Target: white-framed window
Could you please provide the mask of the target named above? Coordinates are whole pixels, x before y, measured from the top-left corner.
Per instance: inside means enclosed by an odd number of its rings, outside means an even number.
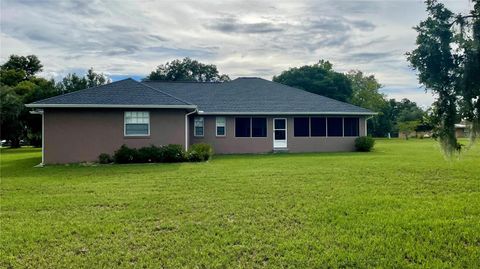
[[[195,117],[194,120],[194,136],[199,137],[203,137],[204,135],[204,118],[202,117]]]
[[[124,136],[150,136],[150,119],[148,111],[126,111],[124,115]]]
[[[224,117],[216,117],[216,136],[226,136],[226,118]]]

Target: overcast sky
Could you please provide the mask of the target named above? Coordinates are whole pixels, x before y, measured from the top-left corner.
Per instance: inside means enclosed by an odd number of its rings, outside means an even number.
[[[90,67],[109,75],[115,80],[126,77],[140,78],[145,76],[159,64],[178,58],[189,57],[208,63],[216,64],[220,72],[228,74],[232,78],[243,76],[255,76],[269,79],[287,68],[316,63],[320,58],[331,61],[337,71],[345,72],[352,69],[358,69],[375,76],[385,87],[381,90],[392,98],[409,98],[424,106],[429,106],[434,98],[418,85],[415,74],[409,67],[404,53],[414,48],[416,33],[412,27],[425,17],[424,3],[414,0],[390,1],[269,1],[262,2],[258,1],[135,1],[69,1],[39,0],[35,1],[1,0],[1,25],[0,62],[4,62],[10,54],[36,54],[45,66],[42,76],[58,79],[70,72],[84,73]],[[442,1],[455,12],[467,12],[472,6],[469,0]]]

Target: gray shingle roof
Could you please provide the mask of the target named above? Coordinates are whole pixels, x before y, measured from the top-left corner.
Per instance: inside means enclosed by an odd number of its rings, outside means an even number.
[[[197,107],[200,113],[209,114],[303,114],[363,114],[374,115],[372,111],[356,106],[278,83],[259,78],[238,78],[232,81],[221,83],[175,82],[146,81],[141,83],[131,79],[127,79],[100,86],[41,100],[28,105],[30,107],[67,106],[86,106],[96,107],[123,106],[127,107],[140,106],[160,107],[165,106],[190,108]]]
[[[371,111],[363,108],[288,86],[274,82],[259,78],[238,78],[232,81],[221,83],[170,82],[147,81],[143,83],[171,94],[198,106],[198,110],[207,113],[249,113],[292,113],[296,114],[305,113],[312,113],[335,114],[341,113],[362,114],[376,114]]]
[[[193,105],[158,89],[155,89],[132,79],[123,80],[100,86],[90,88],[49,98],[38,101],[28,105],[31,107],[40,107],[43,105],[51,105],[94,106],[98,105],[111,106],[133,106],[137,105],[142,106],[155,106],[159,105],[166,106],[191,106]]]

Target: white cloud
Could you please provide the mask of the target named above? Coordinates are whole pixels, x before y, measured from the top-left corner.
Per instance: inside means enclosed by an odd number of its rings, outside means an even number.
[[[69,72],[78,72],[93,67],[98,71],[114,75],[146,75],[159,64],[176,58],[191,57],[204,62],[216,64],[221,72],[232,76],[258,76],[270,79],[289,67],[311,64],[321,59],[331,60],[338,71],[357,69],[376,76],[385,87],[384,91],[392,98],[409,98],[423,105],[428,105],[432,100],[431,95],[420,90],[414,72],[409,69],[404,53],[414,48],[416,34],[412,27],[425,17],[424,6],[421,1],[308,1],[231,1],[221,2],[210,0],[200,2],[186,1],[48,1],[23,1],[3,0],[1,11],[1,35],[0,60],[5,61],[10,54],[37,54],[45,66],[43,75],[58,78]],[[458,12],[464,12],[471,8],[469,1],[450,1],[445,4]]]

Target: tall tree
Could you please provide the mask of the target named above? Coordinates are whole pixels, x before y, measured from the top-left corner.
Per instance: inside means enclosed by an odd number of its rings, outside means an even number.
[[[347,101],[351,98],[352,92],[352,86],[350,81],[346,75],[333,70],[333,66],[329,61],[321,60],[317,63],[312,65],[307,65],[300,67],[291,68],[283,72],[279,75],[273,77],[273,81],[301,89],[341,101]]]
[[[480,67],[478,58],[480,37],[479,31],[480,1],[475,0],[474,9],[468,16],[456,15],[449,10],[442,4],[435,0],[427,0],[426,3],[428,15],[427,19],[414,28],[418,33],[416,42],[417,48],[407,54],[409,62],[418,72],[419,82],[423,84],[427,90],[434,92],[437,97],[433,105],[433,118],[436,127],[436,132],[443,150],[447,156],[452,156],[458,148],[454,125],[458,114],[473,122],[472,141],[479,134],[480,98],[479,81]]]
[[[144,80],[176,81],[186,81],[209,82],[219,82],[228,81],[231,79],[225,74],[220,75],[218,70],[216,66],[212,64],[205,64],[201,63],[196,60],[193,60],[187,57],[181,60],[177,59],[167,63],[159,65],[156,70],[152,71]]]
[[[6,70],[10,70],[23,71],[24,73],[24,78],[22,79],[27,79],[34,76],[38,72],[42,71],[43,66],[37,56],[33,55],[23,56],[14,55],[10,55],[8,61],[3,64],[1,68]]]
[[[458,36],[460,51],[461,53],[463,50],[463,62],[461,63],[462,71],[459,89],[460,93],[460,113],[463,118],[472,123],[470,132],[470,136],[472,143],[480,136],[480,0],[474,0],[474,8],[467,16],[458,15],[456,18],[456,23],[458,24],[460,32]]]
[[[352,89],[352,95],[348,101],[353,104],[362,107],[363,107],[379,113],[367,122],[368,133],[377,136],[386,136],[390,131],[391,126],[385,124],[387,120],[383,112],[387,107],[388,105],[384,94],[380,93],[379,90],[382,86],[373,75],[364,75],[360,70],[352,70],[347,73],[347,76],[351,83]]]
[[[20,99],[11,88],[5,85],[0,85],[0,102],[1,106],[0,125],[0,139],[10,141],[12,147],[16,148],[20,146],[20,141],[22,133],[22,125],[19,119],[21,113],[23,108],[23,104]]]

